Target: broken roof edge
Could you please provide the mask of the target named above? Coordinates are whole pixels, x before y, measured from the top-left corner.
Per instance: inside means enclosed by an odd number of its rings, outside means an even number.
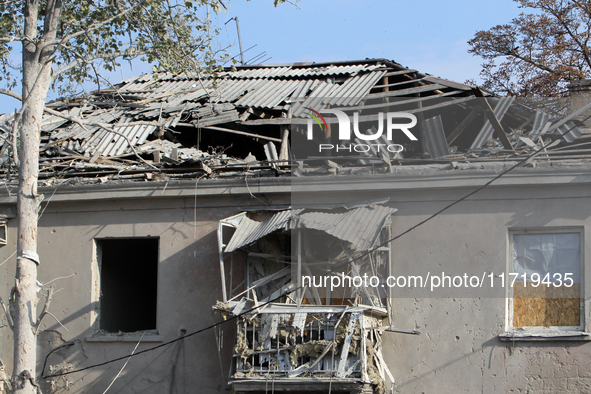
[[[416,74],[420,79],[430,75],[422,73],[416,70],[403,66],[395,61],[382,58],[368,58],[360,60],[348,60],[317,62],[303,62],[281,63],[253,65],[247,65],[224,67],[223,72],[246,70],[252,70],[270,68],[286,67],[309,68],[366,64],[376,65],[380,63],[397,71],[407,71]],[[121,86],[139,80],[151,75],[159,75],[158,79],[174,79],[184,74],[189,78],[193,77],[201,72],[182,73],[174,74],[167,72],[160,72],[156,73],[146,73],[131,77],[114,84],[114,86]],[[203,74],[203,78],[207,78],[212,74]],[[89,94],[94,94],[94,91]],[[223,76],[219,78],[225,78]]]
[[[365,58],[367,59],[349,60],[315,62],[300,62],[267,64],[235,66],[236,69],[249,69],[269,67],[324,67],[332,65],[341,66],[359,64],[365,63],[366,64],[376,64],[381,62],[388,66],[396,69],[397,72],[411,68],[405,67],[395,61],[383,58]]]
[[[350,187],[355,184],[362,185],[364,191],[415,189],[415,190],[480,186],[519,162],[515,161],[490,163],[461,163],[403,166],[393,168],[393,173],[340,176],[326,176],[322,175],[299,177],[288,176],[280,177],[249,177],[247,186],[245,178],[201,179],[195,189],[195,179],[185,180],[168,179],[170,180],[141,181],[125,180],[100,183],[100,179],[93,178],[91,183],[77,184],[79,178],[71,178],[65,182],[49,186],[39,183],[39,192],[48,195],[54,194],[52,201],[85,201],[139,198],[164,198],[198,196],[239,196],[250,197],[252,193],[281,194],[289,194],[296,197],[298,193],[334,192],[360,190]],[[519,167],[504,176],[488,187],[515,185],[591,184],[591,159],[552,162],[536,161],[536,167]],[[16,204],[16,195],[8,191],[6,187],[17,187],[17,183],[6,185],[0,192],[0,204]],[[320,190],[318,184],[323,186]]]

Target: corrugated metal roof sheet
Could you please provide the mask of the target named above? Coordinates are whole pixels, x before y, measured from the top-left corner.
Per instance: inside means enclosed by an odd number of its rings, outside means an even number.
[[[85,126],[84,128],[78,124],[74,124],[72,127],[64,129],[59,129],[56,133],[52,134],[51,139],[56,140],[72,136],[72,138],[79,140],[83,140],[92,136],[100,128],[96,126]],[[119,118],[122,114],[127,111],[123,108],[114,108],[109,110],[99,109],[86,116],[81,117],[86,123],[110,123]]]
[[[234,72],[220,72],[216,81],[218,85],[218,90],[223,91],[222,85],[235,87],[238,80],[253,81],[268,79],[280,80],[292,78],[316,78],[326,76],[347,75],[356,76],[360,73],[365,73],[387,68],[386,66],[377,64],[370,65],[366,64],[357,65],[310,67],[266,67],[251,69],[240,69]],[[154,97],[162,93],[177,91],[191,90],[197,88],[213,88],[213,81],[211,77],[200,77],[196,75],[189,75],[183,74],[177,77],[168,74],[162,75],[156,80],[149,74],[124,81],[121,91],[134,94]],[[225,100],[232,101],[237,96],[230,96]],[[346,91],[349,85],[343,85]],[[344,90],[341,95],[345,94]]]
[[[314,85],[312,91],[306,95],[308,89],[304,89],[296,90],[290,99],[294,103],[292,106],[292,116],[297,117],[303,117],[306,107],[318,110],[324,109],[328,105],[337,106],[349,106],[358,105],[375,85],[384,75],[386,71],[376,71],[352,77],[346,80],[342,85],[329,83],[321,81]]]
[[[217,74],[220,78],[243,79],[278,79],[283,78],[306,77],[330,76],[350,74],[351,75],[356,75],[361,72],[373,71],[380,69],[385,69],[386,65],[374,64],[355,64],[353,65],[332,65],[313,67],[308,66],[304,67],[292,66],[264,67],[249,69],[239,69],[233,72],[225,72]]]
[[[263,80],[251,91],[234,103],[238,106],[249,106],[261,108],[273,108],[286,100],[303,81],[291,80]]]
[[[539,136],[545,134],[549,128],[552,122],[549,122],[550,116],[549,114],[539,111],[535,111],[534,122],[531,132],[530,131],[529,136],[533,142],[536,142]]]
[[[482,147],[486,142],[493,134],[494,130],[492,124],[487,119],[485,124],[482,128],[474,141],[469,149],[477,149]],[[505,97],[500,99],[494,109],[494,114],[500,123],[507,111],[514,101],[515,97]]]
[[[581,129],[580,131],[573,121],[569,121],[561,126],[556,129],[556,130],[566,142],[570,143],[574,141],[574,140],[582,135]]]
[[[306,213],[299,215],[296,221],[296,227],[308,228],[322,231],[335,237],[352,243],[358,248],[362,250],[368,250],[375,246],[379,237],[381,230],[385,224],[387,218],[397,210],[393,208],[378,205],[374,206],[358,208],[339,214],[319,212]]]
[[[340,86],[325,82],[319,81],[310,93],[305,97],[296,97],[292,96],[290,100],[292,103],[292,116],[297,117],[304,116],[305,108],[311,108],[318,111],[325,108],[327,104],[324,102],[325,98],[329,96],[331,91],[338,88]]]
[[[304,210],[302,208],[297,210],[288,210],[279,212],[273,215],[268,219],[262,222],[256,221],[249,218],[248,216],[244,215],[231,239],[223,250],[228,253],[232,252],[244,246],[252,243],[268,234],[280,229],[287,229],[291,219]]]
[[[119,121],[117,125],[113,125],[113,129],[122,135],[120,135],[110,132],[103,129],[96,133],[83,144],[86,153],[100,151],[102,156],[108,157],[120,155],[131,149],[124,135],[132,145],[136,146],[144,143],[149,135],[157,129],[157,125],[133,124],[128,118],[124,118]],[[121,126],[129,122],[130,126]]]
[[[41,126],[41,132],[47,132],[53,130],[68,122],[68,120],[61,117],[50,115],[44,114],[42,119]],[[64,116],[71,116],[73,111],[64,111]],[[75,109],[79,111],[78,107]]]
[[[449,154],[449,150],[441,117],[442,116],[438,115],[434,117],[426,119],[423,130],[427,150],[431,158],[436,158],[447,155]]]
[[[197,127],[205,127],[214,125],[218,124],[234,122],[239,120],[239,113],[235,110],[232,110],[219,113],[207,115],[197,119],[192,123]]]
[[[220,102],[233,102],[245,94],[255,89],[260,84],[265,81],[257,79],[233,80],[226,79],[224,80],[218,81],[218,85],[211,96]]]
[[[309,212],[301,214],[305,209],[288,210],[279,212],[262,222],[256,221],[244,215],[239,223],[236,231],[224,249],[228,253],[234,251],[280,229],[286,230],[292,228],[305,228],[319,230],[338,238],[352,243],[361,250],[368,250],[375,246],[387,218],[397,210],[393,208],[377,205],[357,208],[342,213]]]
[[[345,74],[356,75],[361,72],[372,71],[387,67],[377,64],[375,65],[361,64],[351,65],[337,66],[333,65],[317,67],[294,67],[285,73],[284,77],[315,77],[320,76],[341,75]]]
[[[239,69],[235,72],[231,72],[221,73],[219,77],[227,77],[235,79],[267,78],[286,77],[291,67],[287,66],[288,67],[265,67],[253,69]]]
[[[386,71],[378,71],[360,75],[350,78],[346,81],[337,89],[331,90],[329,98],[325,103],[332,105],[351,106],[359,104],[361,101],[384,75]]]
[[[304,106],[319,109],[324,108],[327,104],[349,106],[358,104],[384,75],[386,71],[383,65],[356,64],[358,65],[310,67],[265,67],[253,69],[240,69],[234,72],[223,72],[215,82],[210,78],[196,80],[183,75],[179,78],[154,80],[150,78],[139,78],[129,81],[121,90],[141,98],[160,98],[169,99],[174,96],[182,95],[182,101],[196,100],[210,94],[217,102],[234,102],[240,106],[249,106],[263,108],[273,108],[288,100],[290,95]],[[341,84],[317,79],[326,76],[351,75]],[[301,105],[296,105],[292,116],[301,116]]]

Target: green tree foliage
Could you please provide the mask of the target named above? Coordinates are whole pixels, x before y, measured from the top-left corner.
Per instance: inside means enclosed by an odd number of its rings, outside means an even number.
[[[482,67],[481,75],[485,89],[501,94],[536,97],[553,97],[566,95],[569,81],[591,77],[591,48],[589,44],[591,37],[591,0],[514,0],[526,11],[508,23],[477,32],[474,38],[469,41],[470,48],[469,52],[482,57],[485,61]]]
[[[37,31],[34,37],[26,37],[24,14],[25,0],[7,1],[0,3],[2,14],[0,21],[0,73],[9,88],[14,88],[21,77],[22,65],[15,66],[11,61],[11,52],[19,50],[17,42],[34,44],[37,51],[49,52],[51,56],[45,58],[51,62],[53,85],[64,88],[90,80],[95,82],[103,70],[111,71],[120,66],[120,62],[140,58],[154,64],[156,69],[177,73],[182,71],[214,68],[218,57],[211,40],[217,29],[210,29],[209,21],[201,19],[198,15],[204,15],[203,6],[208,5],[216,12],[224,5],[216,0],[75,0],[43,0],[38,2]],[[55,37],[49,38],[54,28]]]

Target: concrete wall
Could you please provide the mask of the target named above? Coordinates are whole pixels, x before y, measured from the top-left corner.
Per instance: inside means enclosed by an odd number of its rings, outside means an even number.
[[[98,277],[94,239],[114,237],[159,237],[157,328],[159,336],[144,336],[137,352],[179,337],[181,328],[191,333],[220,320],[220,316],[212,314],[212,306],[222,297],[221,292],[216,233],[218,220],[239,212],[235,205],[249,205],[251,197],[206,197],[132,198],[79,202],[66,201],[67,193],[60,198],[56,195],[43,214],[39,224],[39,252],[41,259],[39,282],[46,283],[55,279],[56,290],[49,309],[61,323],[62,328],[51,315],[44,319],[39,340],[39,371],[47,352],[70,341],[75,344],[51,354],[45,373],[52,374],[54,365],[75,369],[130,354],[140,338],[137,334],[134,338],[99,336],[91,338],[98,298],[95,289]],[[232,347],[231,337],[234,326],[230,322],[219,329],[227,336],[219,356],[215,332],[211,330],[130,360],[128,364],[109,392],[175,393],[186,392],[218,393],[228,391],[227,380]],[[106,366],[54,379],[42,385],[44,393],[55,392],[103,393],[125,362],[124,360]],[[6,301],[14,279],[15,259],[14,255],[0,268],[3,282],[1,294]],[[12,356],[12,336],[8,328],[4,326],[0,351],[2,360],[10,368]],[[0,248],[0,263],[15,251],[16,221],[12,219],[9,223],[9,245]],[[43,307],[43,297],[38,309]]]
[[[527,341],[501,342],[497,336],[507,331],[507,291],[496,279],[493,291],[482,291],[483,298],[468,298],[470,289],[458,289],[440,298],[421,298],[408,298],[401,289],[394,292],[394,327],[406,329],[415,329],[422,332],[421,337],[385,332],[385,356],[394,373],[400,393],[465,392],[517,392],[590,392],[591,385],[591,343],[584,341]],[[507,271],[509,258],[508,235],[510,228],[583,228],[583,245],[590,245],[591,199],[588,186],[574,185],[553,186],[519,186],[491,188],[452,208],[393,244],[393,268],[396,275],[423,275],[427,273],[493,273],[497,275]],[[426,193],[410,195],[399,194],[395,206],[400,210],[393,219],[394,234],[403,231],[464,193],[460,191],[446,195]],[[583,270],[585,294],[591,289],[591,270]],[[585,301],[586,331],[589,331],[590,304]],[[584,251],[584,268],[589,266],[589,250]]]
[[[93,239],[107,237],[160,237],[157,337],[145,338],[137,351],[177,338],[181,329],[192,332],[213,323],[211,307],[221,297],[216,232],[218,220],[239,212],[243,206],[301,203],[320,204],[344,199],[355,201],[390,196],[389,205],[399,209],[392,219],[394,235],[402,232],[483,183],[497,172],[484,171],[462,174],[432,174],[437,182],[414,175],[393,175],[352,179],[322,177],[295,188],[291,197],[289,186],[273,180],[249,183],[249,188],[259,199],[252,198],[248,190],[204,181],[197,192],[193,185],[169,185],[167,191],[143,195],[132,187],[117,191],[103,189],[94,193],[64,188],[55,195],[41,219],[39,232],[40,280],[44,284],[57,277],[68,277],[54,282],[59,290],[54,296],[50,310],[66,328],[60,327],[51,316],[45,319],[39,341],[41,361],[49,350],[67,342],[75,343],[54,353],[48,360],[48,365],[69,365],[73,370],[129,354],[138,341],[90,341],[97,296],[93,289],[97,278]],[[428,294],[418,297],[400,290],[393,291],[394,327],[422,331],[421,336],[385,332],[384,352],[400,393],[511,392],[587,392],[591,385],[591,344],[585,341],[501,342],[497,337],[506,331],[507,314],[506,290],[499,287],[478,299],[452,294],[435,297]],[[525,171],[483,191],[452,208],[392,244],[392,270],[395,275],[417,275],[441,271],[506,272],[508,259],[508,232],[510,228],[559,228],[570,226],[583,229],[585,246],[589,244],[591,194],[587,167],[567,172]],[[125,393],[138,392],[146,393],[181,392],[219,393],[229,390],[226,383],[232,348],[232,323],[221,327],[226,335],[220,353],[212,330],[132,359],[109,391]],[[52,392],[103,393],[125,361],[54,379]],[[0,291],[5,301],[13,282],[15,258],[11,258],[0,269],[4,285]],[[10,331],[5,326],[0,351],[3,362],[9,366],[13,355]],[[0,263],[15,251],[15,220],[9,221],[9,245],[0,248]],[[586,295],[591,284],[591,270],[583,270]],[[591,306],[585,302],[585,322],[589,326]],[[590,253],[585,251],[585,268]],[[51,392],[47,382],[43,392]],[[7,196],[0,203],[10,204]]]
[[[398,393],[489,393],[493,392],[528,393],[591,392],[591,344],[588,340],[574,341],[554,340],[501,342],[498,336],[506,332],[508,308],[507,297],[508,289],[500,287],[497,277],[494,289],[482,290],[459,289],[445,292],[414,291],[407,289],[392,289],[394,328],[421,331],[421,336],[384,332],[384,348],[385,358],[395,378]],[[591,331],[591,306],[588,295],[591,291],[590,251],[586,245],[591,245],[591,193],[586,172],[566,174],[562,177],[547,169],[525,170],[507,176],[392,243],[392,275],[421,275],[441,273],[507,274],[510,260],[509,230],[519,228],[542,229],[582,228],[584,296],[585,331]],[[364,191],[349,193],[347,198],[361,200],[370,198],[390,197],[389,205],[399,209],[392,217],[392,235],[400,234],[488,181],[508,166],[491,173],[473,174],[445,183],[446,176],[442,174],[419,173],[408,177],[404,174],[366,179],[363,185]],[[314,186],[302,186],[300,192],[314,190]],[[302,192],[299,201],[310,200]],[[339,194],[335,193],[325,201],[334,200]]]

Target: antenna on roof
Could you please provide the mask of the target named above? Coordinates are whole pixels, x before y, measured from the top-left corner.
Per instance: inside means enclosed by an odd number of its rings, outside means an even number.
[[[267,55],[267,52],[265,51],[257,55],[251,59],[246,62],[247,66],[249,64],[251,65],[255,63],[257,61],[261,59]]]
[[[241,61],[241,65],[245,65],[244,59],[241,39],[239,26],[239,22],[238,17],[233,17],[226,22],[226,24],[233,20],[236,22],[237,33],[239,44],[240,53]]]

